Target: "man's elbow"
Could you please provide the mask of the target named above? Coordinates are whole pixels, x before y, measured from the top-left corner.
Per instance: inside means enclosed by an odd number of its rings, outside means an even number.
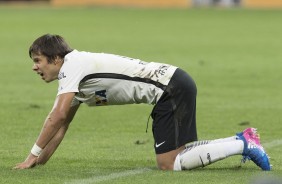
[[[66,122],[67,118],[67,114],[63,112],[59,112],[58,111],[56,112],[52,112],[48,117],[48,121],[50,122],[49,126],[50,125],[54,127],[59,128]]]

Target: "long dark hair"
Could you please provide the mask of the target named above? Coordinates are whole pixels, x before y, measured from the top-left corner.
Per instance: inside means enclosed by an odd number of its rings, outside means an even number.
[[[36,39],[30,47],[29,50],[29,55],[31,59],[32,55],[32,54],[43,55],[47,57],[49,63],[52,63],[56,58],[57,57],[64,58],[66,54],[67,54],[74,50],[72,49],[71,49],[64,39],[64,38],[58,35],[56,35],[46,34]]]

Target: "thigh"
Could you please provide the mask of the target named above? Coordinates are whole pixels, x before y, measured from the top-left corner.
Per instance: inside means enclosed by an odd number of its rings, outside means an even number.
[[[175,150],[189,142],[195,141],[197,140],[196,121],[196,95],[197,91],[196,86],[192,78],[186,73],[182,70],[178,69],[173,76],[164,93],[154,108],[152,112],[153,124],[153,133],[155,141],[155,145],[154,145],[156,154],[161,154],[169,152]]]
[[[152,115],[153,121],[152,130],[155,142],[154,143],[155,152],[156,154],[160,154],[168,152],[176,149],[177,147],[176,145],[177,141],[176,130],[177,130],[175,122],[174,123],[173,108],[171,102],[165,98],[170,98],[168,93],[165,92],[162,97],[161,102],[158,103],[154,108],[151,115]]]

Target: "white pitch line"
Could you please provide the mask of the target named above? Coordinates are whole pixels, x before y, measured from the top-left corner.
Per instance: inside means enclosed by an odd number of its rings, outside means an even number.
[[[69,182],[65,182],[65,184],[89,184],[98,183],[100,182],[112,180],[124,177],[131,176],[144,173],[145,172],[151,171],[151,169],[147,168],[138,168],[140,169],[129,170],[122,172],[114,173],[108,174],[110,175],[97,176],[89,178],[83,179],[76,179]]]
[[[267,142],[263,144],[263,147],[268,148],[276,147],[277,146],[282,145],[282,139],[277,139],[270,142]]]

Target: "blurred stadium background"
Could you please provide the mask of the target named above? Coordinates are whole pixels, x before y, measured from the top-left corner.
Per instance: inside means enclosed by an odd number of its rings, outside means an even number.
[[[0,0],[0,20],[1,24],[0,39],[0,71],[1,75],[0,82],[1,87],[0,136],[1,140],[0,153],[0,183],[10,184],[21,183],[37,184],[42,183],[52,184],[85,181],[93,182],[103,178],[109,179],[103,183],[169,183],[188,183],[201,184],[227,184],[250,183],[250,179],[262,176],[251,184],[262,184],[265,176],[282,178],[281,154],[282,108],[281,62],[282,32],[282,0],[16,0]],[[81,108],[61,148],[54,155],[50,164],[31,171],[16,172],[10,168],[24,159],[40,130],[42,120],[53,104],[53,99],[57,89],[57,83],[45,85],[31,70],[32,63],[27,51],[31,41],[44,33],[53,33],[63,35],[74,48],[89,51],[114,53],[142,59],[146,61],[159,61],[179,66],[191,74],[197,82],[199,91],[198,106],[199,138],[204,140],[227,136],[247,126],[253,126],[261,130],[262,142],[272,159],[274,170],[268,174],[261,172],[252,162],[241,166],[239,157],[235,157],[196,171],[177,173],[165,173],[156,171],[152,136],[150,132],[145,133],[146,123],[152,107],[143,105],[95,108]],[[111,173],[116,174],[133,172],[138,168],[150,168],[137,175],[111,178]],[[106,6],[113,7],[141,7],[139,12],[128,8],[102,8]],[[89,114],[95,113],[95,121]],[[264,183],[276,183],[271,181]]]
[[[151,7],[158,8],[164,8],[173,7],[180,8],[205,7],[235,7],[258,8],[282,8],[282,0],[0,0],[0,3],[45,3],[49,4],[53,6],[75,6],[79,5],[88,6],[107,6],[130,7],[138,7],[153,8]]]

